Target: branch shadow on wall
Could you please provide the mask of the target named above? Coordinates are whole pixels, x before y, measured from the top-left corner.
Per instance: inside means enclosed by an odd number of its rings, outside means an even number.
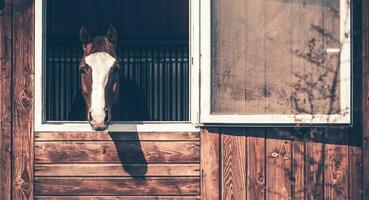
[[[353,53],[351,58],[353,91],[351,112],[353,117],[350,125],[299,125],[298,121],[294,127],[275,126],[266,128],[262,127],[244,128],[220,128],[219,133],[223,135],[232,135],[259,138],[263,138],[262,142],[265,148],[264,159],[264,170],[268,170],[268,162],[273,159],[273,167],[279,168],[284,174],[280,177],[285,177],[291,185],[290,192],[292,199],[323,199],[325,195],[325,190],[329,189],[334,195],[349,198],[345,192],[349,190],[347,183],[351,184],[348,176],[350,150],[362,148],[363,117],[362,96],[363,87],[362,82],[363,75],[367,73],[362,70],[361,37],[361,10],[356,8],[357,14],[354,18],[352,37],[356,39],[351,42],[353,49]],[[295,112],[314,115],[323,109],[326,115],[340,113],[338,100],[339,90],[339,69],[340,65],[339,54],[333,56],[323,51],[324,46],[318,43],[316,38],[306,38],[308,48],[304,49],[291,49],[292,55],[303,60],[310,65],[317,74],[307,73],[293,74],[296,83],[290,83],[294,91],[289,98]],[[339,40],[322,27],[311,24],[310,29],[325,38],[326,42],[340,47]],[[286,194],[267,187],[266,172],[260,171],[264,185],[263,192],[285,198]],[[299,190],[294,189],[297,179],[294,174],[296,169],[303,171],[302,177],[304,182],[304,187]],[[356,173],[363,169],[359,160],[353,167],[357,168]],[[279,141],[277,146],[269,147],[267,141]],[[296,161],[294,155],[300,155],[303,161]],[[318,108],[316,101],[321,103],[324,98],[324,105]],[[332,7],[330,11],[335,13],[339,11]],[[355,1],[357,8],[361,8],[358,1]],[[333,180],[326,180],[328,175]],[[282,180],[273,180],[277,182]]]

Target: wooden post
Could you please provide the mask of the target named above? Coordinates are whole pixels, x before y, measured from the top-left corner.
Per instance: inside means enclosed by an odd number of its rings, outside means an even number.
[[[34,4],[35,0],[13,0],[13,47],[13,82],[12,82],[14,94],[12,98],[13,112],[13,139],[12,144],[13,148],[12,155],[13,159],[12,174],[12,198],[16,200],[21,199],[33,199],[33,145],[33,109],[34,87]]]
[[[219,177],[220,172],[219,161],[220,157],[219,153],[220,137],[218,129],[211,130],[203,129],[201,131],[201,160],[200,158],[201,165],[201,200],[218,200],[220,196],[220,175]]]
[[[362,33],[363,41],[362,39],[363,47],[362,57],[363,65],[363,89],[364,87],[363,96],[363,153],[363,199],[369,199],[369,141],[369,85],[369,73],[368,75],[369,69],[369,0],[362,0]]]
[[[11,32],[11,0],[2,0],[0,4],[0,63],[1,69],[0,92],[0,103],[1,101],[0,110],[0,177],[0,199],[5,200],[11,200],[11,98],[11,65],[12,65],[11,61],[12,57],[11,46],[12,37]]]

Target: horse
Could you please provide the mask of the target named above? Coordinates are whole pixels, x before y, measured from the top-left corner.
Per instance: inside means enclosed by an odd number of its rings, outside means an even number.
[[[88,120],[93,130],[98,131],[103,131],[107,129],[111,121],[142,121],[149,120],[149,115],[144,96],[140,88],[133,82],[124,78],[119,73],[121,68],[118,56],[118,33],[114,26],[109,25],[106,34],[97,36],[92,38],[86,26],[82,26],[80,30],[80,42],[82,43],[83,55],[79,65],[81,88],[74,100],[71,111],[69,115],[69,120]]]

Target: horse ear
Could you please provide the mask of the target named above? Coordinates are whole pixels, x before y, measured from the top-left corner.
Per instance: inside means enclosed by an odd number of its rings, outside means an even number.
[[[84,47],[86,43],[87,44],[91,42],[91,37],[89,32],[87,28],[85,28],[87,27],[83,25],[80,29],[80,41],[83,45]]]
[[[118,36],[116,28],[112,25],[109,25],[106,35],[107,38],[115,47],[117,43]]]

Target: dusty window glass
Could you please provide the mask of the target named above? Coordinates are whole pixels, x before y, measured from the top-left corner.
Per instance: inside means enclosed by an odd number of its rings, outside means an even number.
[[[347,80],[340,80],[340,26],[346,22],[341,16],[340,0],[266,0],[213,0],[211,7],[211,64],[211,114],[236,114],[240,115],[269,114],[284,114],[288,115],[301,114],[322,114],[327,115],[341,113],[340,98],[340,83]]]

